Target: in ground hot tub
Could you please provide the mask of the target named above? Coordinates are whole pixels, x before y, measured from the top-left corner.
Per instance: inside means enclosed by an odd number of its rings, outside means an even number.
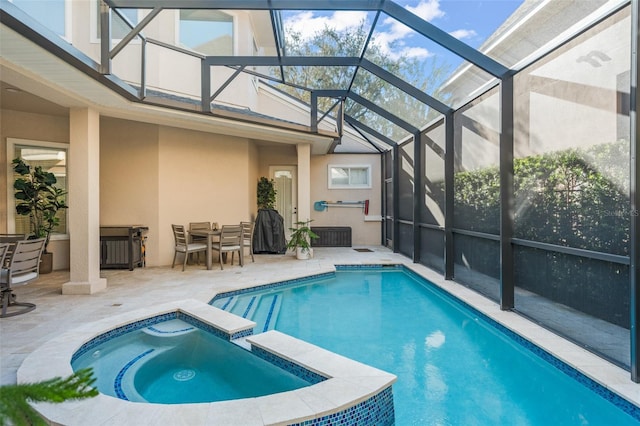
[[[250,351],[233,343],[218,333],[206,331],[207,325],[183,313],[179,312],[152,318],[129,325],[118,332],[112,331],[96,337],[81,348],[73,357],[72,366],[75,371],[88,367],[92,367],[97,380],[97,388],[101,393],[129,401],[171,404],[211,402],[256,397],[302,388],[326,379],[322,376],[309,374],[303,378],[260,358]]]
[[[89,364],[94,366],[101,392],[94,398],[58,403],[29,403],[50,423],[70,426],[134,424],[138,426],[154,426],[158,424],[223,424],[227,426],[261,426],[273,424],[332,424],[338,422],[345,425],[375,424],[385,426],[394,425],[393,385],[396,376],[349,359],[274,330],[253,335],[254,322],[194,300],[182,300],[132,311],[83,325],[55,337],[29,354],[18,370],[17,383],[26,383],[67,376],[72,373],[72,362],[76,369]],[[173,403],[147,402],[147,398],[167,398],[164,388],[178,386],[185,382],[197,383],[201,379],[204,388],[215,382],[218,394],[207,399],[221,398],[226,400],[200,403],[179,403],[173,394]],[[120,338],[130,339],[135,351],[130,351],[129,345],[112,345],[107,343]],[[222,387],[227,375],[235,376],[224,385],[234,387],[233,391]],[[241,397],[242,392],[258,393],[263,396]],[[153,347],[148,347],[149,340],[155,343]],[[182,346],[193,348],[185,351]]]

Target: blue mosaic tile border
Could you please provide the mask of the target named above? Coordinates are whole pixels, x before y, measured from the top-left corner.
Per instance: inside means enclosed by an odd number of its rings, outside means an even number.
[[[248,336],[253,334],[253,329],[251,328],[230,334],[222,330],[204,322],[181,311],[177,311],[155,316],[134,322],[115,328],[97,336],[84,344],[73,354],[71,361],[72,364],[80,357],[86,353],[99,346],[107,341],[127,333],[139,330],[143,328],[151,327],[156,324],[175,319],[179,319],[213,335],[229,341],[239,338]]]
[[[161,322],[163,322],[177,318],[177,311],[168,313],[148,318],[118,327],[108,331],[90,340],[81,346],[72,356],[71,363],[75,362],[78,358],[88,352],[109,340],[127,333],[151,326]]]
[[[321,375],[293,362],[280,357],[257,346],[251,345],[251,352],[257,356],[282,369],[308,382],[313,385],[328,379],[326,377]]]
[[[337,271],[344,270],[358,270],[362,269],[369,270],[374,269],[372,270],[382,269],[407,270],[402,264],[346,264],[344,265],[335,265]]]
[[[639,407],[598,383],[568,364],[560,360],[550,353],[491,318],[465,302],[457,298],[413,271],[403,266],[402,267],[405,273],[413,278],[426,283],[440,294],[445,297],[454,302],[462,305],[467,309],[480,318],[526,349],[533,353],[562,372],[610,402],[617,407],[637,420],[640,420],[640,407]]]
[[[215,300],[238,295],[250,292],[279,288],[285,286],[299,284],[324,278],[331,278],[335,276],[335,272],[329,272],[310,276],[272,283],[257,286],[243,289],[235,290],[218,294],[209,301],[211,305]]]
[[[277,303],[278,298],[278,294],[274,295],[274,296],[270,305],[267,317],[265,321],[265,324],[263,328],[263,332],[264,332],[268,331],[272,317],[273,317],[273,312]]]
[[[392,387],[390,385],[379,393],[364,401],[356,405],[339,412],[293,424],[291,426],[318,426],[341,425],[363,425],[392,426],[395,422]]]
[[[194,327],[189,327],[177,330],[161,330],[156,328],[152,326],[148,327],[148,329],[153,332],[159,334],[174,334],[183,333],[194,329]]]
[[[206,323],[196,318],[186,314],[182,312],[179,312],[177,318],[182,320],[204,331],[226,340],[232,340],[236,339],[240,337],[245,337],[253,334],[253,329],[251,328],[234,333],[230,334],[212,325]]]
[[[153,352],[155,349],[149,349],[128,362],[119,372],[116,377],[114,383],[114,387],[115,395],[119,398],[125,400],[129,400],[122,388],[122,380],[126,372],[138,361],[147,355]]]

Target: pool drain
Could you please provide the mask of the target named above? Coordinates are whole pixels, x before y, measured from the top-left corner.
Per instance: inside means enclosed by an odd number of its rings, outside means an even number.
[[[190,369],[184,369],[174,373],[173,378],[177,381],[187,381],[192,379],[195,377],[196,373],[194,370]]]

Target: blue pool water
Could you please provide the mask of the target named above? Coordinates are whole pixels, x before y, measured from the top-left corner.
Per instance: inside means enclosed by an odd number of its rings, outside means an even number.
[[[310,383],[252,354],[243,348],[176,318],[154,324],[107,339],[72,361],[73,370],[90,367],[94,369],[98,390],[104,394],[135,402],[146,402],[172,404],[220,401],[261,396],[296,389],[310,385]]]
[[[603,389],[533,346],[503,331],[490,320],[447,295],[431,284],[401,269],[364,268],[348,268],[318,279],[279,286],[270,286],[266,290],[220,294],[210,304],[257,322],[255,334],[273,328],[338,353],[397,375],[398,379],[393,388],[397,425],[640,425],[638,408]]]

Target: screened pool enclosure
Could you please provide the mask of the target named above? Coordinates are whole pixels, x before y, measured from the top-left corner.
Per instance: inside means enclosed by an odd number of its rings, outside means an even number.
[[[2,24],[58,56],[131,101],[236,121],[239,125],[257,123],[333,138],[329,154],[378,153],[381,157],[383,182],[381,243],[487,296],[506,310],[512,309],[629,370],[633,381],[640,382],[640,314],[638,288],[640,281],[640,210],[637,108],[639,2],[618,0],[532,1],[514,2],[513,12],[476,49],[420,16],[419,10],[390,0],[216,0],[106,0],[97,2],[99,61],[88,60],[85,53],[66,42],[61,33],[22,8],[26,2],[1,0]],[[179,10],[183,22],[198,21],[198,13],[218,23],[223,35],[234,34],[234,22],[223,11],[248,10],[261,31],[252,56],[237,56],[222,36],[202,54],[195,47],[146,37],[143,32],[168,10]],[[318,13],[359,12],[359,37],[327,51],[318,45],[294,44],[286,16],[307,11]],[[228,107],[216,101],[242,79],[248,84],[259,79],[307,108],[303,119]],[[387,60],[395,51],[381,48],[385,25],[399,27],[433,55],[407,69]],[[183,80],[197,81],[198,91],[191,94],[155,83],[155,61],[163,52],[171,66],[181,70]],[[448,70],[432,59],[439,54],[448,58]],[[365,144],[351,144],[354,135]]]

